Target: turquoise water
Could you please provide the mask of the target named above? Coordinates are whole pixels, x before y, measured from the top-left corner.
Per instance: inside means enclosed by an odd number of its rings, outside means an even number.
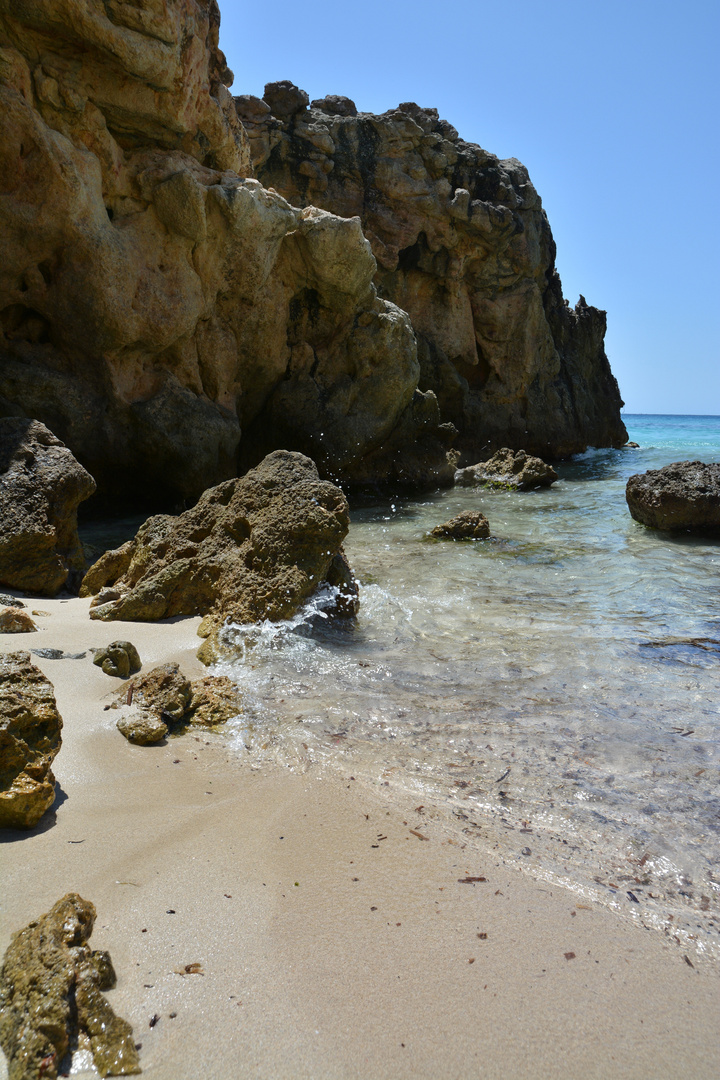
[[[720,542],[650,531],[630,518],[623,493],[629,475],[685,458],[720,462],[720,417],[630,416],[624,419],[640,449],[592,450],[559,467],[560,481],[550,489],[521,493],[452,489],[413,499],[384,500],[355,507],[346,549],[361,585],[361,609],[356,625],[332,625],[319,598],[292,622],[231,629],[237,656],[222,668],[239,682],[245,693],[245,719],[234,735],[237,752],[260,761],[268,757],[298,769],[329,768],[424,807],[421,816],[547,881],[560,881],[584,896],[665,933],[698,956],[720,956],[720,728],[717,709],[720,666]],[[431,527],[468,508],[480,508],[491,522],[491,540],[459,543],[433,540]]]

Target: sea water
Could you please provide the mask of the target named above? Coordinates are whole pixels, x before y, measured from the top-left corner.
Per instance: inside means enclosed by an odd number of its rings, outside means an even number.
[[[720,819],[718,689],[720,666],[720,542],[650,530],[632,520],[625,503],[627,477],[678,460],[720,461],[720,417],[624,416],[637,449],[591,450],[558,467],[560,479],[552,488],[523,493],[455,488],[416,498],[380,499],[355,507],[345,549],[361,585],[357,622],[333,622],[326,610],[332,597],[319,595],[292,621],[230,628],[235,655],[217,669],[232,676],[244,690],[245,709],[232,738],[238,751],[260,762],[270,757],[294,768],[325,767],[411,801],[419,823],[429,820],[483,850],[596,902],[602,902],[665,932],[693,956],[720,956]],[[460,511],[478,508],[491,522],[490,540],[458,542],[432,539],[431,529]]]

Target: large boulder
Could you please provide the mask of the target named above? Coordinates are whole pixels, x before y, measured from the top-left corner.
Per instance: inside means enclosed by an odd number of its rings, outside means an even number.
[[[720,536],[720,464],[706,464],[699,461],[671,463],[663,468],[631,476],[626,485],[626,499],[632,517],[644,525],[668,531],[686,531]]]
[[[199,634],[207,637],[226,620],[238,623],[291,617],[320,585],[339,573],[336,561],[350,522],[347,500],[338,486],[320,480],[316,465],[298,452],[276,451],[244,476],[207,490],[194,507],[177,517],[153,516],[141,527],[120,564],[113,552],[102,558],[85,578],[98,590],[110,584],[115,598],[90,607],[92,619],[151,621],[182,615],[204,615]],[[112,569],[112,580],[106,580],[102,564]],[[125,566],[120,577],[115,578],[119,564]],[[352,584],[347,583],[345,593],[352,593]]]
[[[504,447],[496,452],[489,460],[457,470],[455,474],[455,484],[462,486],[483,486],[529,490],[539,487],[550,486],[559,479],[555,469],[539,458],[528,454],[522,450],[517,451]]]
[[[15,934],[6,952],[0,974],[0,1044],[7,1056],[9,1080],[52,1080],[57,1077],[64,1057],[77,1046],[78,1036],[88,1041],[97,1071],[102,1077],[136,1074],[141,1071],[130,1024],[115,1014],[102,993],[116,985],[116,977],[109,954],[104,951],[93,951],[88,944],[96,917],[95,905],[70,892],[56,903],[50,911]]]
[[[27,592],[50,596],[54,595],[65,585],[72,587],[78,584],[85,566],[83,553],[77,530],[77,507],[95,492],[95,483],[92,477],[75,459],[69,449],[40,422],[16,417],[0,418],[0,549],[0,583]]]
[[[0,654],[0,828],[33,828],[52,805],[55,797],[55,780],[50,766],[61,747],[62,719],[57,708],[52,685],[37,667],[33,665],[27,652]]]
[[[297,208],[252,177],[247,138],[227,87],[233,80],[218,46],[219,14],[215,0],[168,0],[139,4],[79,0],[23,4],[0,0],[0,253],[0,414],[33,416],[49,424],[112,496],[163,497],[166,503],[194,500],[209,486],[237,475],[239,457],[246,468],[280,445],[312,454],[325,475],[350,479],[403,425],[404,441],[429,432],[413,422],[412,402],[420,374],[415,337],[408,316],[374,287],[376,261],[358,220],[311,207]],[[308,102],[291,84],[268,89],[272,108],[287,119]],[[433,448],[438,469],[444,466],[445,445],[440,437]],[[404,456],[396,448],[384,468],[391,475]],[[271,107],[257,98],[252,108],[271,115]]]
[[[581,298],[573,309],[566,302],[555,266],[555,246],[546,215],[525,167],[514,158],[503,160],[458,136],[458,132],[434,110],[408,101],[381,115],[359,112],[351,100],[330,95],[302,108],[303,93],[285,82],[281,106],[275,107],[276,95],[267,93],[261,109],[247,96],[235,100],[238,114],[246,129],[256,176],[298,206],[314,205],[347,217],[358,216],[378,263],[375,283],[381,296],[408,311],[418,340],[421,389],[435,392],[443,419],[456,425],[464,463],[478,460],[481,452],[507,446],[558,459],[593,446],[623,445],[628,437],[620,415],[621,398],[604,350],[605,315]],[[290,95],[294,103],[291,115],[283,102]]]

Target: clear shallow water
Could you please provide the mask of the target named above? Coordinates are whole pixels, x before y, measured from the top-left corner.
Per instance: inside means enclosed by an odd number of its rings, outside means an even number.
[[[235,736],[239,752],[300,767],[319,761],[366,782],[402,790],[453,829],[492,845],[503,858],[662,929],[695,954],[720,956],[720,728],[717,711],[720,658],[720,543],[652,532],[632,521],[623,496],[627,476],[679,459],[720,460],[720,418],[626,417],[627,428],[641,450],[594,450],[559,468],[561,479],[551,490],[524,493],[451,490],[419,499],[378,502],[354,510],[346,551],[363,588],[357,624],[334,624],[324,616],[322,597],[289,623],[231,629],[238,657],[220,668],[238,681],[245,691],[245,717]],[[456,543],[428,538],[431,527],[470,507],[479,507],[491,521],[492,540]]]

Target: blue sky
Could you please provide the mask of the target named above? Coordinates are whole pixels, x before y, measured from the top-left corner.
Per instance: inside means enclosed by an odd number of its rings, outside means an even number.
[[[629,412],[720,414],[720,216],[717,64],[720,12],[717,0],[596,2],[474,2],[442,5],[421,0],[367,0],[362,4],[276,1],[263,6],[242,0],[221,0],[221,45],[236,76],[233,92],[262,95],[265,82],[289,78],[315,98],[337,92],[352,97],[362,111],[382,112],[408,99],[435,108],[466,138],[503,157],[517,157],[526,165],[545,205],[557,244],[557,263],[567,299],[574,305],[579,294],[608,313],[607,351]]]

